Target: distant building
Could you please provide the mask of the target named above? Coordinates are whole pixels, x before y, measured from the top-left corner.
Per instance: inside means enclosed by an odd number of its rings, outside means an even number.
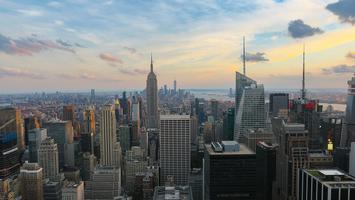
[[[159,123],[158,104],[158,96],[157,91],[158,93],[157,84],[157,79],[156,75],[153,70],[153,60],[151,57],[150,71],[147,78],[146,84],[147,104],[147,128],[159,128]]]
[[[160,166],[160,175],[161,185],[165,185],[168,176],[172,176],[174,180],[176,185],[187,185],[189,177],[191,160],[191,156],[190,133],[191,135],[190,126],[190,115],[160,115],[160,135],[159,133],[160,141]]]
[[[43,175],[42,168],[36,163],[31,163],[25,162],[27,163],[24,163],[20,171],[21,187],[21,195],[23,200],[30,200],[34,199],[39,200],[43,200]]]
[[[234,132],[235,118],[235,108],[228,108],[228,109],[223,115],[223,136],[224,140],[233,140],[234,136]]]
[[[39,165],[43,168],[43,175],[44,177],[49,179],[52,181],[58,181],[59,175],[59,162],[58,149],[57,145],[52,138],[46,138],[46,139],[42,141],[38,151],[38,161]]]
[[[351,143],[351,142],[355,142],[355,76],[350,80],[348,82],[348,92],[346,110],[345,121],[344,126],[342,130],[341,142],[340,143],[341,147],[350,147]]]
[[[204,171],[204,200],[225,199],[236,199],[255,200],[256,196],[256,154],[243,144],[240,144],[235,141],[223,141],[220,143],[205,144]]]
[[[172,199],[170,200],[176,199],[193,200],[191,189],[189,186],[177,186],[173,187],[157,186],[159,187],[155,187],[153,200],[163,200]]]
[[[119,130],[120,140],[119,140],[122,150],[123,154],[124,153],[128,150],[130,150],[131,146],[131,126],[127,125],[120,125]]]
[[[95,103],[95,89],[91,89],[90,99],[90,103],[92,104]]]
[[[280,117],[287,118],[288,115],[289,97],[289,94],[287,93],[271,93],[269,99],[269,110],[270,116],[276,117]],[[285,113],[287,114],[287,115],[282,114]]]
[[[70,182],[65,183],[62,189],[62,199],[65,200],[84,200],[84,182],[82,181],[78,182],[80,183]]]
[[[300,169],[298,173],[298,184],[297,199],[300,200],[351,200],[355,199],[355,178],[347,175],[342,172],[335,169],[325,169],[321,170],[309,169]]]
[[[41,142],[47,138],[47,130],[42,128],[43,129],[38,128],[36,129],[29,130],[28,134],[28,138],[29,156],[29,162],[38,162],[38,161],[37,157],[39,148],[40,148]]]

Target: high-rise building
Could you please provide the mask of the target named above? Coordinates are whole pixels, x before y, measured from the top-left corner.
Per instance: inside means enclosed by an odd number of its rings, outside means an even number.
[[[90,103],[93,104],[95,101],[95,89],[91,89],[90,99]]]
[[[177,92],[177,81],[175,79],[173,84],[174,90],[174,94],[178,93]]]
[[[155,187],[157,183],[155,182],[153,173],[148,171],[144,171],[146,172],[142,172],[136,173],[135,177],[134,186],[134,190],[133,199],[139,199],[150,200],[153,198],[154,190]]]
[[[39,200],[43,200],[43,177],[42,168],[36,163],[31,163],[25,162],[27,163],[24,163],[20,171],[21,187],[21,195],[23,200],[30,200],[34,199]]]
[[[158,96],[157,91],[158,93],[157,84],[157,78],[153,70],[153,61],[151,57],[150,73],[148,75],[146,83],[147,105],[147,128],[158,128],[159,123],[158,104]]]
[[[20,120],[19,110],[14,108],[4,108],[0,110],[0,168],[0,179],[5,179],[11,175],[19,173],[20,167],[19,156],[19,152],[21,140],[21,125]]]
[[[95,169],[94,173],[93,173],[90,181],[85,182],[85,199],[91,200],[104,199],[106,200],[111,199],[120,195],[121,191],[121,178],[120,174],[121,174],[120,168],[107,166],[100,166]]]
[[[351,142],[355,142],[355,76],[350,80],[348,82],[348,92],[346,108],[345,120],[344,127],[341,134],[341,139],[340,143],[341,147],[350,147],[351,143]]]
[[[236,71],[236,101],[235,99],[236,108],[234,140],[238,141],[241,135],[245,134],[246,130],[249,129],[265,128],[266,117],[265,114],[265,104],[264,89],[263,85],[259,85],[253,80],[243,75]]]
[[[85,152],[83,155],[82,166],[80,172],[81,172],[81,176],[84,181],[88,181],[93,173],[97,163],[96,157],[92,154],[88,153],[90,152]]]
[[[255,200],[256,196],[256,154],[244,145],[240,144],[235,141],[222,141],[221,143],[215,142],[205,145],[204,167],[204,190],[203,192],[205,200],[224,199],[232,199]]]
[[[29,162],[36,163],[34,162],[38,162],[38,151],[40,147],[41,143],[41,142],[47,138],[47,130],[42,128],[39,128],[35,129],[29,130],[28,137],[29,155]]]
[[[59,162],[58,149],[57,145],[52,138],[47,138],[41,142],[38,152],[38,161],[39,165],[43,168],[43,175],[44,177],[49,179],[52,181],[57,181],[59,177]]]
[[[217,119],[218,121],[218,101],[214,99],[212,100],[211,101],[211,114],[216,122]]]
[[[105,105],[102,109],[101,113],[100,128],[100,164],[104,166],[115,166],[119,167],[120,160],[120,155],[117,154],[118,150],[118,148],[120,149],[119,143],[117,142],[116,129],[116,124],[115,113],[114,109],[112,105]]]
[[[143,171],[147,165],[147,162],[144,155],[144,151],[141,147],[135,146],[133,146],[130,150],[126,152],[125,161],[125,188],[129,195],[133,194],[134,190],[134,184],[136,173],[143,172]]]
[[[78,182],[80,183],[70,182],[65,183],[62,189],[62,199],[65,200],[84,200],[84,182],[82,181]]]
[[[203,194],[203,175],[202,171],[204,171],[200,168],[193,168],[190,174],[189,181],[189,186],[190,186],[192,191],[193,197],[194,200],[202,200]]]
[[[235,108],[228,108],[228,109],[223,115],[223,136],[224,140],[233,140],[234,138],[234,134],[235,116]]]
[[[65,163],[65,145],[67,144],[71,144],[73,143],[74,135],[72,123],[69,121],[49,121],[51,122],[44,123],[43,127],[47,129],[47,136],[53,138],[55,143],[57,144],[59,160],[59,168],[61,169],[64,167]]]
[[[351,145],[351,147],[349,159],[349,174],[354,177],[355,177],[355,142],[352,142]]]
[[[289,94],[287,93],[271,93],[269,99],[269,110],[270,116],[278,117],[282,117],[287,118],[288,113],[289,99]]]
[[[84,118],[84,123],[83,132],[86,133],[93,133],[95,137],[96,133],[95,120],[95,112],[93,108],[87,108],[84,112],[83,116]]]
[[[256,200],[272,200],[272,184],[275,180],[276,176],[276,152],[277,146],[278,145],[264,142],[258,142],[256,148],[256,176],[258,181],[257,182],[256,187]]]
[[[155,186],[153,200],[161,200],[172,199],[176,199],[193,200],[191,189],[189,186],[177,186],[173,187],[157,186],[156,188]]]
[[[158,165],[159,163],[160,142],[159,139],[159,129],[148,129],[148,146],[149,164],[152,165]]]
[[[122,151],[124,153],[131,148],[131,127],[128,125],[122,125],[119,127],[119,131],[120,139],[119,141],[121,145]]]
[[[0,179],[0,199],[3,200],[15,200],[15,195],[16,197],[15,193],[11,187],[11,183],[9,179]]]
[[[276,136],[279,147],[276,153],[276,179],[275,183],[273,187],[273,199],[278,200],[286,200],[284,199],[292,200],[296,199],[297,177],[298,169],[303,168],[310,168],[308,142],[308,132],[305,128],[305,124],[287,123],[280,119],[274,119],[273,122],[273,129]]]
[[[187,185],[189,177],[191,160],[190,159],[191,154],[190,137],[190,115],[160,115],[160,132],[159,136],[160,146],[160,165],[159,165],[161,169],[160,174],[161,185],[165,184],[168,176],[173,178],[176,185]]]
[[[75,115],[75,109],[74,105],[66,105],[64,106],[63,107],[63,121],[72,121],[70,122],[74,123]]]
[[[298,173],[298,184],[297,199],[300,200],[351,200],[355,199],[355,178],[335,169],[325,169],[321,170],[309,169],[300,169]]]
[[[263,141],[263,142],[272,143],[275,141],[273,132],[271,131],[273,130],[265,129],[248,129],[245,134],[241,136],[240,141],[240,142],[244,144],[250,149],[255,152],[256,152],[256,147],[258,142]]]
[[[29,130],[40,128],[40,124],[37,117],[34,116],[30,116],[24,119],[24,125],[25,141],[25,145],[28,145],[28,136]]]
[[[43,192],[44,200],[62,200],[62,183],[59,181],[57,181],[53,182],[48,179],[43,180],[45,181],[43,187]]]

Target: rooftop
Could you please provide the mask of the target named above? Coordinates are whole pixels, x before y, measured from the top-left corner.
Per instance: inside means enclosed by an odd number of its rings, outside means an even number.
[[[191,200],[192,198],[192,194],[191,190],[189,186],[179,186],[171,187],[157,186],[154,191],[154,195],[153,199],[156,200]]]
[[[221,143],[225,142],[229,143],[227,142],[233,142],[233,144],[237,143],[239,146],[239,150],[237,151],[214,151],[214,150],[211,145],[212,144],[205,144],[205,148],[209,155],[251,155],[256,154],[246,146],[244,144],[240,144],[234,141],[224,141]]]
[[[308,169],[304,171],[309,174],[319,180],[319,181],[329,185],[335,183],[339,185],[340,184],[349,184],[354,185],[351,187],[355,187],[355,178],[352,177],[336,169],[324,169],[320,170],[314,169]]]
[[[190,119],[190,115],[160,115],[160,119],[164,120],[175,119],[184,119],[188,120]]]

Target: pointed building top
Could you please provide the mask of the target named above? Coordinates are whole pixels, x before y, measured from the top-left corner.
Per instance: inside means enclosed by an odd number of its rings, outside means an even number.
[[[152,52],[151,55],[151,64],[150,67],[152,73],[153,71],[153,63]]]
[[[246,55],[245,50],[245,38],[243,35],[243,75],[246,76],[246,56],[245,53]]]

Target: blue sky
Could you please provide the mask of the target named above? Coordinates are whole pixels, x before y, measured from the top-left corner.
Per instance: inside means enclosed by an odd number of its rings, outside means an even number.
[[[337,88],[346,87],[346,80],[350,78],[355,68],[355,25],[355,3],[351,0],[257,0],[253,1],[231,0],[143,0],[112,0],[102,1],[76,0],[54,1],[20,1],[0,0],[0,85],[6,85],[6,91],[25,91],[86,90],[93,88],[109,90],[120,89],[144,88],[150,60],[149,55],[153,53],[155,68],[160,85],[166,84],[171,85],[175,76],[180,87],[189,88],[225,88],[234,87],[234,72],[241,69],[241,50],[242,36],[246,37],[249,60],[247,67],[248,75],[264,84],[266,88],[288,87],[295,88],[300,86],[302,45],[306,44],[307,54],[308,86],[316,88]]]

